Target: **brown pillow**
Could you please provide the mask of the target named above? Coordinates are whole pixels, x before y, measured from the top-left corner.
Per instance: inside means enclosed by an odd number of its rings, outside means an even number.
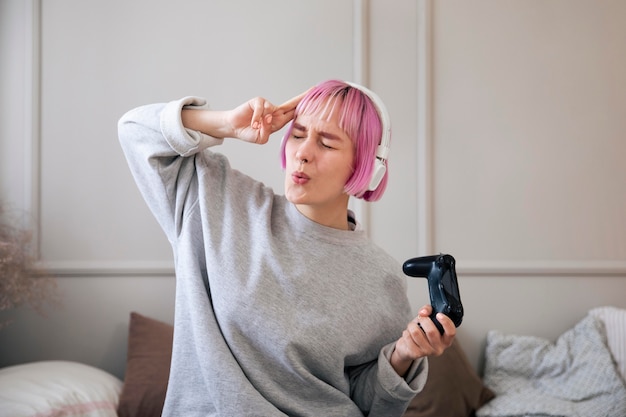
[[[161,416],[168,381],[172,350],[173,326],[132,312],[130,319],[126,373],[118,407],[118,417],[157,417]]]
[[[423,390],[413,399],[403,417],[439,417],[443,416],[450,417],[463,417],[474,416],[476,410],[496,396],[492,391],[486,387],[469,362],[459,343],[455,340],[452,345],[440,357],[429,357],[429,371],[428,378]]]

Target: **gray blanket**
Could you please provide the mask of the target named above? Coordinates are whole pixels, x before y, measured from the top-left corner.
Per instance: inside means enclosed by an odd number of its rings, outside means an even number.
[[[589,314],[574,327],[566,332],[554,343],[539,337],[506,335],[492,330],[487,337],[484,383],[496,393],[496,398],[477,411],[477,417],[554,416],[575,416],[586,417],[597,416],[626,417],[626,388],[607,346],[603,322]]]

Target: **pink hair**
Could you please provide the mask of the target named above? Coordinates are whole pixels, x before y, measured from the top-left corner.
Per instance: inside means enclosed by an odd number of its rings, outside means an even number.
[[[352,139],[355,149],[354,172],[345,185],[345,193],[369,201],[376,201],[381,198],[386,188],[388,180],[388,169],[378,187],[372,191],[368,190],[374,167],[376,151],[382,137],[382,126],[381,119],[375,106],[367,95],[357,88],[339,80],[328,80],[317,85],[310,90],[297,106],[294,116],[294,120],[301,114],[322,114],[329,108],[339,112],[339,127]],[[286,161],[285,146],[293,127],[292,121],[283,139],[280,150],[282,168],[286,169]]]

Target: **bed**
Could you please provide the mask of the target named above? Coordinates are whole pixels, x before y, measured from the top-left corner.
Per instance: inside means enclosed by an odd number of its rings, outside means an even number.
[[[626,416],[626,311],[611,307],[600,307],[592,310],[572,328],[565,332],[554,342],[533,336],[509,335],[495,331],[489,332],[485,351],[485,365],[483,382],[494,391],[495,397],[476,412],[477,417],[532,416],[573,416],[588,417],[592,416],[619,417]]]
[[[456,342],[442,356],[430,359],[430,374],[424,390],[412,401],[404,417],[455,416],[498,417],[511,416],[626,416],[626,310],[610,307],[601,307],[592,310],[577,324],[553,342],[533,336],[511,335],[496,331],[489,332],[485,350],[485,368],[481,379],[470,364],[460,344]],[[100,369],[82,363],[67,361],[44,361],[12,366],[0,370],[0,417],[140,417],[160,416],[167,385],[168,368],[171,355],[172,326],[133,311],[130,316],[126,374],[124,381]]]

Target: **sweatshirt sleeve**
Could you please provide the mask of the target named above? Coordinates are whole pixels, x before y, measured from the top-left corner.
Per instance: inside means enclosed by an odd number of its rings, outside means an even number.
[[[220,144],[224,141],[199,132],[187,129],[182,125],[181,112],[183,108],[208,109],[206,100],[196,97],[186,97],[179,100],[163,104],[154,104],[142,106],[129,111],[118,121],[118,131],[119,139],[130,169],[144,199],[171,242],[175,240],[181,225],[185,207],[190,207],[196,203],[197,193],[192,192],[197,182],[195,167],[195,160],[199,152],[211,146]]]
[[[428,371],[428,358],[422,358],[414,362],[404,378],[399,376],[391,365],[390,358],[396,342],[383,346],[379,355],[378,360],[373,363],[364,366],[360,370],[352,371],[353,399],[369,417],[379,417],[402,416],[411,401],[423,388],[426,382]]]

